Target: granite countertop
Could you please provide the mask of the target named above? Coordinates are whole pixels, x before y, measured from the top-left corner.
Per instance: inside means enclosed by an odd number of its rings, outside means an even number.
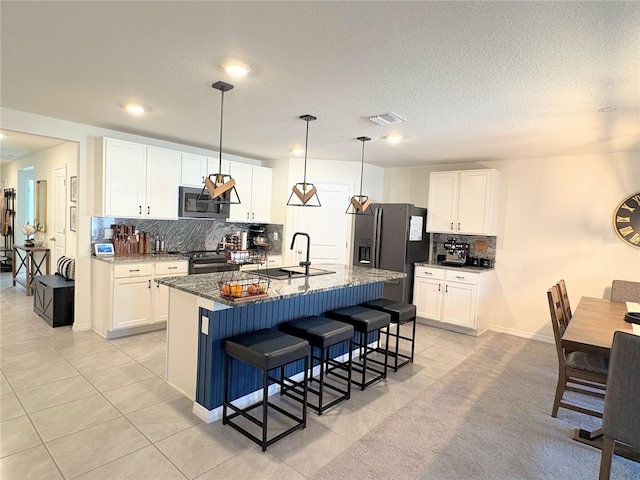
[[[141,263],[171,261],[183,260],[187,261],[189,257],[179,254],[132,254],[128,255],[121,255],[106,257],[99,257],[95,255],[91,258],[112,264],[119,263]]]
[[[222,278],[231,279],[231,272],[181,276],[155,279],[158,283],[201,297],[223,304],[236,307],[254,303],[274,301],[290,297],[304,295],[317,292],[334,290],[352,286],[398,279],[406,277],[405,273],[394,271],[342,265],[315,265],[311,267],[318,267],[335,271],[335,273],[315,276],[282,280],[270,280],[268,296],[239,302],[228,300],[221,296],[219,282]]]
[[[437,263],[425,262],[417,262],[413,264],[416,266],[423,266],[433,268],[452,270],[456,270],[469,272],[476,273],[483,273],[495,270],[492,268],[484,268],[472,266],[454,267],[442,265]]]

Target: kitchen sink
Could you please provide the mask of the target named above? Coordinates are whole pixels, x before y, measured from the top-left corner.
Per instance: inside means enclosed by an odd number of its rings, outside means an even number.
[[[259,275],[270,279],[281,280],[292,278],[302,278],[306,276],[304,267],[296,266],[292,266],[290,267],[283,267],[271,268],[255,271]],[[334,271],[310,267],[308,276],[315,276],[336,273]]]

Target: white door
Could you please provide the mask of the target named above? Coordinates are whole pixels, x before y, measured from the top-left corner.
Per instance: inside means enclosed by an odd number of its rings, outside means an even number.
[[[453,222],[455,221],[458,189],[458,172],[432,172],[430,176],[428,205],[427,226],[427,231],[432,232],[450,232],[455,230]]]
[[[287,239],[290,242],[294,232],[303,232],[310,235],[311,243],[310,260],[312,264],[319,263],[347,264],[350,247],[350,240],[352,216],[345,213],[351,194],[350,184],[344,183],[314,183],[318,191],[321,207],[290,207],[295,210],[294,223],[294,230]],[[297,264],[306,258],[306,239],[298,237],[291,256],[293,264]],[[290,243],[286,243],[285,248],[289,247]]]
[[[458,283],[447,283],[445,289],[445,296],[443,316],[443,321],[447,323],[458,325],[466,327],[475,328],[475,315],[476,295],[477,287],[473,285]]]
[[[441,320],[442,290],[444,288],[443,281],[439,280],[430,280],[417,277],[414,284],[414,297],[413,302],[416,307],[416,312],[418,316],[435,320]]]
[[[457,218],[459,231],[469,234],[485,234],[489,231],[491,187],[490,189],[492,171],[483,171],[460,172],[458,213]]]
[[[53,269],[55,269],[59,258],[65,255],[66,249],[66,225],[67,219],[66,214],[67,210],[66,195],[66,165],[54,168],[53,175],[54,179],[52,196],[53,204],[51,222],[47,227],[47,236],[50,242],[49,247],[52,252],[51,264]]]
[[[147,147],[146,174],[146,204],[144,213],[147,217],[156,218],[178,219],[178,187],[180,179],[180,166],[181,154],[177,151],[152,147]]]

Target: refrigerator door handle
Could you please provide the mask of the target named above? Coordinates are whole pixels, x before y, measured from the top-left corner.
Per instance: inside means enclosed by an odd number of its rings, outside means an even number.
[[[371,268],[377,268],[376,262],[377,256],[377,242],[378,220],[378,209],[376,208],[373,213],[373,230],[372,235],[371,258]]]
[[[374,253],[374,268],[380,268],[381,246],[381,234],[383,217],[383,209],[378,208],[375,215],[374,230],[374,240],[375,244]]]

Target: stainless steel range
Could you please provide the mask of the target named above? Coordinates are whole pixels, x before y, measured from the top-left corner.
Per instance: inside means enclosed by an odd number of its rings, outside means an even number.
[[[189,257],[189,264],[188,273],[193,274],[214,273],[219,272],[239,270],[239,265],[227,263],[227,258],[225,253],[217,250],[197,250],[199,251],[181,252],[169,252],[172,253],[179,253]]]

